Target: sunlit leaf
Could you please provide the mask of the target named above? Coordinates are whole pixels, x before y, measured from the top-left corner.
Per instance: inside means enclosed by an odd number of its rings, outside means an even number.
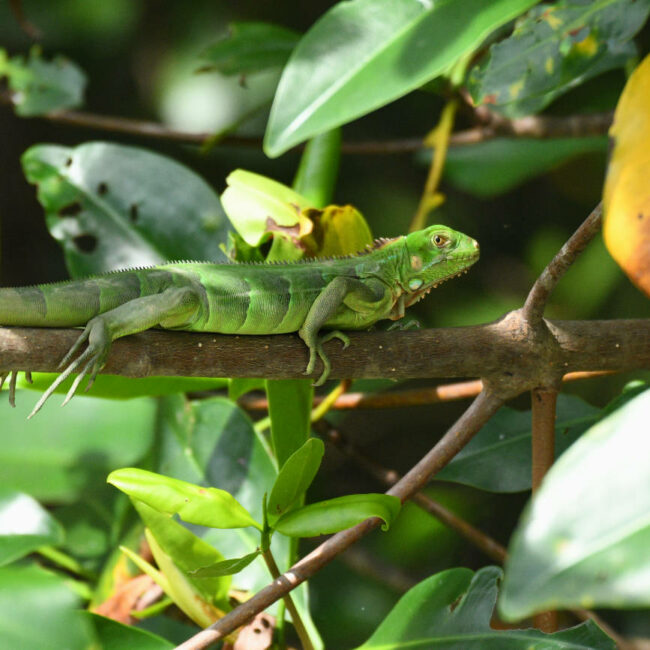
[[[226,491],[210,487],[204,487],[137,468],[125,468],[113,471],[108,477],[107,481],[130,496],[161,512],[178,515],[186,522],[214,528],[235,528],[251,526],[262,528],[250,515],[244,507]]]
[[[312,438],[307,441],[289,457],[283,465],[274,484],[268,499],[268,515],[271,525],[304,495],[316,475],[324,453],[324,445],[320,439]]]
[[[650,519],[650,460],[648,430],[650,418],[650,391],[646,390],[594,426],[555,463],[524,515],[511,542],[500,606],[501,614],[509,620],[520,619],[537,611],[575,607],[646,607],[650,605]]]
[[[300,37],[298,33],[285,27],[263,22],[234,22],[229,25],[228,34],[207,48],[201,53],[200,58],[204,64],[202,69],[215,69],[226,75],[245,75],[275,67],[280,67],[285,64]]]
[[[315,503],[290,511],[282,516],[272,527],[276,530],[291,537],[310,537],[333,533],[343,530],[372,517],[380,517],[384,522],[382,529],[386,531],[399,512],[401,505],[400,500],[396,497],[383,494],[354,494]]]
[[[644,0],[596,0],[589,2],[562,0],[552,5],[544,4],[532,9],[509,38],[492,45],[488,58],[471,71],[469,88],[475,105],[485,104],[510,117],[532,114],[540,110],[561,94],[590,78],[607,70],[625,65],[636,54],[636,47],[630,40],[643,25],[650,10],[650,3]]]
[[[0,565],[5,564],[30,553],[40,547],[47,545],[58,545],[62,543],[64,538],[64,532],[62,526],[34,499],[27,494],[15,491],[0,484]]]
[[[77,277],[125,267],[154,265],[169,260],[187,259],[213,261],[225,260],[219,245],[226,240],[227,222],[217,196],[205,181],[188,168],[164,156],[139,148],[102,142],[88,142],[73,148],[54,145],[34,145],[22,155],[23,170],[28,180],[38,186],[38,199],[45,209],[47,225],[53,237],[61,242],[71,276]]]
[[[610,253],[635,285],[650,296],[650,188],[648,181],[650,174],[650,115],[647,110],[650,103],[650,55],[642,61],[629,79],[619,101],[610,134],[615,143],[608,169],[604,192],[604,239]]]
[[[535,629],[517,630],[499,630],[491,628],[490,623],[497,595],[497,583],[502,571],[495,567],[486,567],[475,573],[465,568],[450,569],[436,574],[421,582],[406,593],[379,626],[375,632],[358,650],[397,650],[403,648],[434,648],[442,650],[615,650],[615,644],[591,620],[581,625],[549,635]]]
[[[277,156],[308,138],[346,123],[396,99],[449,70],[459,59],[478,46],[494,30],[534,4],[531,0],[438,0],[434,2],[414,0],[353,0],[336,4],[319,19],[299,42],[283,72],[273,105],[265,137],[265,152],[271,156]]]
[[[43,60],[39,47],[33,47],[27,58],[19,55],[9,58],[5,50],[0,49],[0,80],[6,78],[15,110],[18,115],[25,117],[40,115],[53,111],[73,108],[82,104],[86,81],[86,76],[76,64],[61,55],[50,61]]]

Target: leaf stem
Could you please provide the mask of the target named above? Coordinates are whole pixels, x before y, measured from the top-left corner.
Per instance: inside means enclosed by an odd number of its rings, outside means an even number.
[[[59,550],[51,546],[44,546],[37,549],[37,553],[54,564],[64,569],[81,577],[89,579],[95,579],[96,577],[93,573],[85,569],[78,561]]]

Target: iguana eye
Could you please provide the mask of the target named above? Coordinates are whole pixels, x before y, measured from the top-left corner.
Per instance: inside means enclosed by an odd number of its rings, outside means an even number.
[[[441,248],[446,245],[449,241],[449,238],[445,237],[444,235],[436,234],[432,237],[432,241],[436,247]]]

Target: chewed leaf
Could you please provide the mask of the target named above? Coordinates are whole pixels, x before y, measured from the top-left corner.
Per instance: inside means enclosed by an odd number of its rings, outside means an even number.
[[[609,252],[635,285],[650,296],[650,188],[648,181],[650,170],[650,115],[647,110],[650,103],[650,55],[642,61],[629,79],[619,101],[610,134],[614,142],[614,146],[608,169],[604,192],[604,207],[605,219],[603,235]]]
[[[12,102],[18,115],[25,117],[41,115],[52,111],[73,108],[82,104],[86,83],[86,75],[76,64],[62,56],[57,56],[49,62],[42,58],[39,48],[33,47],[27,58],[19,55],[9,58],[5,50],[0,49],[0,79],[7,77]]]
[[[650,10],[649,3],[632,0],[598,0],[591,2],[579,2],[564,0],[552,5],[540,5],[532,9],[518,25],[510,37],[492,46],[488,58],[471,71],[469,88],[475,105],[485,104],[510,117],[532,114],[539,111],[561,94],[592,77],[611,69],[624,66],[636,53],[636,48],[631,39],[644,24]]]

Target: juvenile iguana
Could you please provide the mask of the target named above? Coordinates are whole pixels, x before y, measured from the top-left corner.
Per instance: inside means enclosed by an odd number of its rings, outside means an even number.
[[[112,343],[115,339],[154,327],[190,331],[245,335],[262,335],[298,332],[309,349],[309,360],[305,374],[313,373],[318,355],[325,367],[316,385],[323,384],[330,371],[330,363],[321,346],[336,336],[347,346],[349,339],[338,329],[365,329],[381,319],[397,320],[403,317],[405,308],[415,303],[441,282],[460,274],[479,259],[479,245],[474,239],[439,224],[395,239],[379,239],[366,250],[351,256],[286,263],[218,264],[199,262],[174,262],[158,266],[117,271],[84,279],[27,287],[0,289],[0,324],[7,326],[54,327],[85,327],[83,332],[59,365],[65,369],[43,395],[30,415],[35,414],[56,388],[73,372],[79,372],[66,397],[64,404],[72,397],[84,376],[89,376],[89,386],[105,363]],[[10,385],[12,404],[17,370],[13,370]],[[74,357],[87,340],[88,346],[78,357]],[[0,386],[10,373],[0,374]],[[319,337],[320,329],[334,330]]]

